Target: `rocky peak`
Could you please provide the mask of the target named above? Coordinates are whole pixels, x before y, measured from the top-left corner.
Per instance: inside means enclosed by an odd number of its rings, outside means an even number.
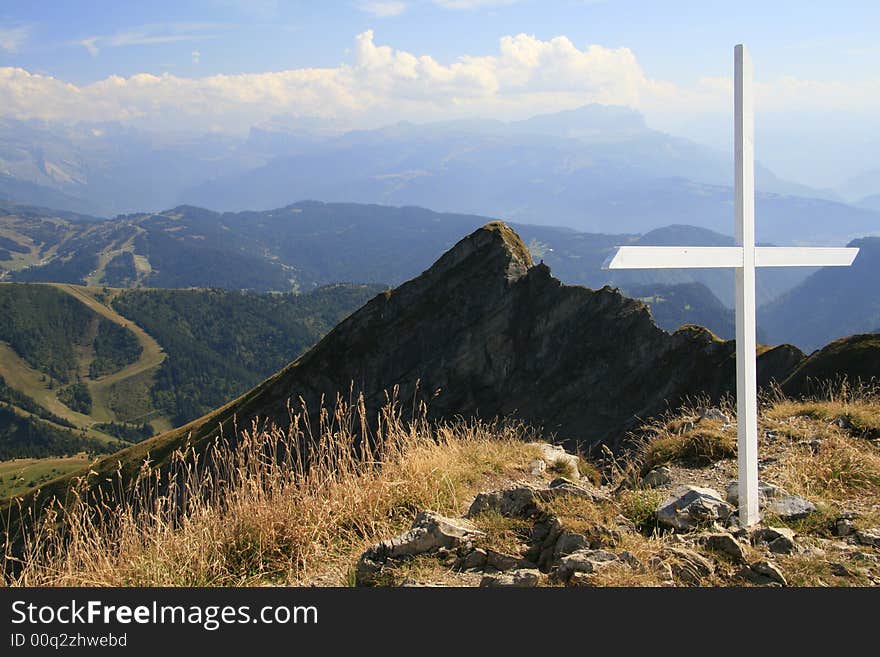
[[[510,284],[522,276],[534,265],[530,253],[518,235],[503,222],[497,221],[485,225],[460,241],[440,258],[426,273],[428,277],[443,277],[459,267],[476,269],[479,276],[492,277],[502,273]]]
[[[456,290],[455,298],[461,301],[465,298],[488,302],[487,295],[494,298],[505,294],[508,287],[524,276],[533,265],[529,252],[517,234],[502,222],[492,222],[475,231],[460,241],[442,256],[424,273],[400,286],[389,295],[385,294],[386,300],[394,299],[395,304],[421,303],[426,301],[435,304],[443,300],[442,294],[449,294]]]

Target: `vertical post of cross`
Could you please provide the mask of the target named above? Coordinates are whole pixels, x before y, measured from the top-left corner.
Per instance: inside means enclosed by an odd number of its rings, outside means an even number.
[[[743,44],[735,45],[735,234],[737,245],[742,247],[743,259],[742,266],[736,269],[736,354],[737,388],[739,520],[741,526],[747,527],[759,521],[759,493],[757,456],[758,438],[757,415],[755,255],[754,131],[753,72],[751,59]]]

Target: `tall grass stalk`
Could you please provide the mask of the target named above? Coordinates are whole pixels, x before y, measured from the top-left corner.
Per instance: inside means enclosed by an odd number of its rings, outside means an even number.
[[[233,441],[221,437],[200,453],[187,446],[176,451],[168,467],[158,470],[145,460],[134,482],[124,482],[120,470],[111,492],[88,501],[89,476],[72,488],[66,500],[54,500],[37,515],[33,508],[18,507],[20,536],[5,535],[5,584],[21,586],[234,586],[307,583],[310,578],[327,576],[330,583],[343,583],[356,555],[365,545],[406,527],[418,509],[429,508],[444,512],[460,512],[472,487],[487,475],[529,460],[522,442],[532,437],[523,425],[474,422],[428,423],[424,406],[413,420],[404,421],[395,398],[392,394],[370,430],[363,398],[350,403],[338,398],[333,409],[321,409],[316,426],[312,426],[304,409],[291,415],[287,430],[254,423]]]

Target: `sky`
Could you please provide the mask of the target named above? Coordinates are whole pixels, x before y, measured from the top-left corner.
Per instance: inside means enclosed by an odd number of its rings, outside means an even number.
[[[437,120],[475,117],[513,119],[598,102],[631,106],[644,113],[650,126],[727,149],[731,139],[733,45],[746,42],[755,62],[758,156],[784,176],[823,187],[880,164],[873,159],[880,146],[880,2],[748,1],[518,0],[357,0],[329,2],[258,0],[154,0],[150,2],[71,2],[1,0],[0,5],[0,116],[53,121],[119,121],[149,128],[243,133],[257,123],[315,117],[347,126],[370,126],[401,120]]]

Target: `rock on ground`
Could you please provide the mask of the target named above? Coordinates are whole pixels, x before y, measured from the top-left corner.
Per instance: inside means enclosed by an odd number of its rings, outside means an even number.
[[[880,547],[880,528],[871,528],[873,529],[861,530],[857,530],[855,533],[856,540],[863,545],[878,547]]]
[[[738,563],[745,563],[745,556],[742,545],[730,534],[726,532],[720,532],[707,535],[701,538],[701,542],[709,549],[715,552],[725,554]]]
[[[782,554],[791,554],[797,550],[797,546],[794,539],[796,535],[794,531],[788,528],[782,527],[768,527],[755,530],[752,534],[751,540],[754,545],[765,544],[768,546],[771,552]]]
[[[536,447],[540,452],[540,458],[546,465],[546,469],[561,475],[567,475],[572,478],[579,479],[581,474],[579,470],[579,460],[577,456],[566,452],[563,447],[546,443],[533,442],[526,445]]]
[[[673,576],[684,583],[691,586],[700,586],[704,584],[704,579],[711,576],[714,572],[713,564],[707,559],[693,550],[679,547],[665,549],[666,556],[671,558],[670,566]]]
[[[712,489],[693,486],[684,485],[678,487],[661,503],[656,512],[657,521],[662,525],[681,531],[687,531],[714,521],[724,521],[734,512],[733,507],[722,499],[720,493]]]
[[[667,466],[661,466],[650,471],[643,477],[641,482],[643,486],[651,488],[665,485],[671,483],[673,480],[672,470]]]
[[[759,500],[762,505],[766,504],[768,500],[780,497],[787,496],[789,493],[782,488],[768,482],[761,481],[759,484]],[[728,502],[737,507],[739,503],[739,490],[738,481],[732,481],[727,484],[726,497]]]
[[[358,585],[367,585],[373,583],[385,564],[390,560],[399,560],[438,550],[456,548],[463,543],[484,535],[462,520],[448,518],[430,511],[423,511],[418,514],[410,530],[396,537],[382,541],[370,547],[361,555],[356,570],[356,581]]]
[[[747,579],[759,584],[776,583],[787,587],[787,582],[782,572],[776,565],[769,561],[762,560],[754,563],[746,569],[744,573]]]
[[[481,587],[536,587],[541,581],[543,577],[539,570],[532,569],[519,569],[508,573],[487,575],[483,577],[479,585]]]
[[[766,506],[766,510],[776,515],[783,520],[795,520],[804,518],[817,510],[816,506],[811,502],[802,497],[795,495],[789,495],[769,500]]]

